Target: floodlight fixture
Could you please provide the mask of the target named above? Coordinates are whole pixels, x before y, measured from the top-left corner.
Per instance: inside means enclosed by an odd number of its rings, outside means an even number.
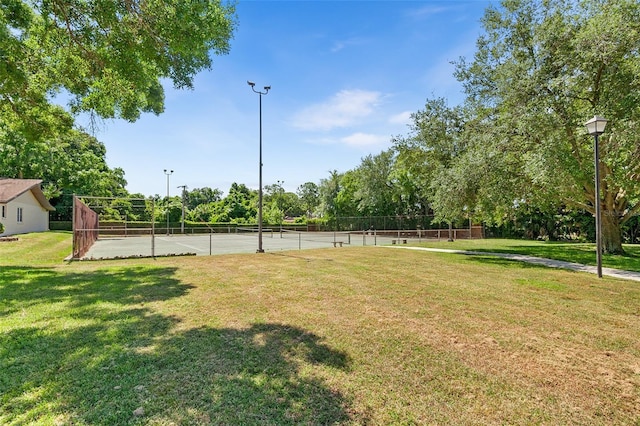
[[[251,81],[247,81],[248,85],[251,86],[253,92],[259,94],[259,188],[258,211],[258,246],[257,253],[263,253],[264,251],[263,247],[262,230],[263,206],[262,170],[263,166],[262,159],[262,95],[266,95],[271,88],[271,86],[264,86],[264,92],[255,89],[255,83]]]

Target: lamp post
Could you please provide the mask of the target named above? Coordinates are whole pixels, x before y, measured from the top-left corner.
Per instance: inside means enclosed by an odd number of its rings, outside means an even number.
[[[283,185],[284,185],[284,181],[277,180],[277,189],[278,193],[277,204],[278,208],[284,207],[282,205],[282,203],[283,195],[285,191]]]
[[[181,206],[182,204],[181,221],[181,234],[184,234],[185,214],[185,194],[187,189],[187,185],[182,185],[177,187],[182,189],[181,202],[182,200]]]
[[[283,187],[284,181],[277,180],[278,191],[277,206],[281,211],[282,212],[279,216],[280,228],[280,232],[282,232],[283,225],[285,217],[285,213],[283,203],[283,196],[284,192],[285,192]]]
[[[258,223],[258,246],[257,253],[263,253],[264,251],[262,245],[262,224],[263,202],[262,175],[262,169],[263,165],[262,160],[262,105],[261,99],[262,95],[266,95],[271,88],[271,86],[264,86],[264,92],[255,89],[255,83],[251,81],[247,81],[247,83],[255,93],[259,94],[259,178]]]
[[[169,236],[169,200],[170,194],[169,185],[170,175],[175,171],[171,170],[169,171],[166,169],[164,169],[164,172],[167,177],[167,208],[166,206],[167,222],[166,235]]]
[[[592,119],[585,123],[589,134],[594,136],[594,152],[595,174],[595,197],[596,241],[597,274],[599,278],[602,278],[602,249],[601,226],[601,210],[600,187],[599,158],[599,137],[604,131],[607,121],[606,119],[595,115]]]

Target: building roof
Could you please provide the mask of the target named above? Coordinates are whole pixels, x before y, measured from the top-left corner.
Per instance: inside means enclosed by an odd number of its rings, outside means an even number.
[[[28,191],[31,191],[42,207],[49,211],[54,211],[55,209],[49,202],[43,192],[40,185],[43,180],[35,179],[22,179],[0,178],[0,203],[8,203],[19,196]]]

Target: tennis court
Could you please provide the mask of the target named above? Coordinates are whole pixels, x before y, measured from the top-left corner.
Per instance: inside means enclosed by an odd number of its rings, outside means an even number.
[[[143,256],[198,255],[210,255],[236,253],[255,253],[258,247],[258,233],[254,229],[243,232],[199,234],[191,235],[174,235],[112,236],[100,237],[92,246],[82,258],[87,259],[113,258]],[[277,231],[267,230],[263,232],[263,251],[268,252],[334,247],[336,248],[354,246],[399,244],[408,243],[407,238],[401,238],[390,235],[377,235],[374,233],[322,232]]]

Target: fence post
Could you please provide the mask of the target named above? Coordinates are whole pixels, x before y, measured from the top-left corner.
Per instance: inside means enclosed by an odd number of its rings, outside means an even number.
[[[72,257],[75,258],[78,251],[77,247],[78,245],[77,239],[76,222],[76,205],[75,201],[76,197],[75,193],[73,194],[72,207],[72,229],[73,233],[72,246]]]
[[[153,214],[152,219],[152,224],[151,253],[152,257],[155,257],[155,200],[156,199],[152,198],[152,210]]]

